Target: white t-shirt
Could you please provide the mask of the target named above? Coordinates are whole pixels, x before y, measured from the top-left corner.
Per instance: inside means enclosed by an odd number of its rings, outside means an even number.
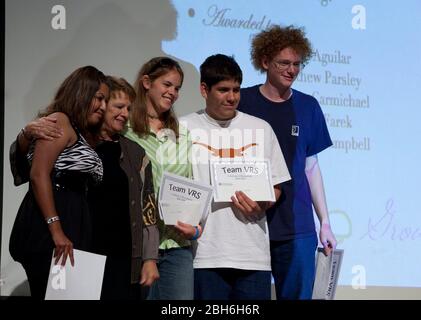
[[[276,185],[291,179],[281,150],[275,134],[269,124],[265,121],[238,111],[233,119],[226,121],[217,121],[206,114],[204,110],[181,117],[180,123],[188,128],[193,144],[192,149],[193,179],[211,184],[209,159],[220,159],[221,153],[225,157],[237,159],[271,159],[272,183]],[[195,247],[194,268],[233,268],[247,270],[271,270],[268,229],[265,214],[254,218],[246,217],[238,210],[233,208],[230,203],[218,203],[212,202],[211,211],[203,222],[204,230]],[[220,149],[225,149],[225,153]]]

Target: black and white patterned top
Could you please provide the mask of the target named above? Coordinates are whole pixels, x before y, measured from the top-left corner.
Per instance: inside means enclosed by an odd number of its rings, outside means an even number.
[[[103,167],[102,162],[98,155],[79,132],[77,128],[73,127],[75,130],[78,138],[76,142],[71,146],[65,148],[59,155],[54,165],[54,171],[70,171],[84,173],[88,174],[92,178],[94,182],[98,183],[102,180],[103,172]],[[30,147],[27,157],[30,164],[32,163],[33,154],[34,152],[35,142]]]

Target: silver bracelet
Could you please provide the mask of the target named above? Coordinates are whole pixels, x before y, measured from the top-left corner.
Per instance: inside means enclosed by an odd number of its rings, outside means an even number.
[[[46,222],[48,225],[56,221],[59,221],[60,220],[59,216],[54,216],[52,217],[47,219]]]

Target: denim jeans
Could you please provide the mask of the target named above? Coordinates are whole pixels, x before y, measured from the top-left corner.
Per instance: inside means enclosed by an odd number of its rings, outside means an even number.
[[[154,282],[149,291],[148,300],[193,300],[193,283],[194,279],[193,270],[193,259],[191,247],[182,247],[163,250],[159,250],[159,260],[157,265],[160,277],[157,281]]]
[[[271,292],[271,278],[270,271],[246,270],[227,268],[206,268],[202,269],[194,269],[195,299],[200,300],[270,300]]]
[[[318,241],[316,235],[308,237],[283,241],[270,241],[272,273],[274,278],[277,300],[284,300],[311,299],[315,275],[315,253]]]

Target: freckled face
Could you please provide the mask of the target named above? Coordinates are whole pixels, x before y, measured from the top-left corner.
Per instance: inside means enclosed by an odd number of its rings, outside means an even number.
[[[267,70],[267,76],[270,82],[276,87],[280,89],[289,89],[293,83],[296,79],[300,71],[300,67],[296,67],[301,64],[301,56],[295,52],[292,48],[287,47],[279,52],[272,60],[263,60],[262,65],[265,70]],[[287,64],[287,67],[282,66]]]

